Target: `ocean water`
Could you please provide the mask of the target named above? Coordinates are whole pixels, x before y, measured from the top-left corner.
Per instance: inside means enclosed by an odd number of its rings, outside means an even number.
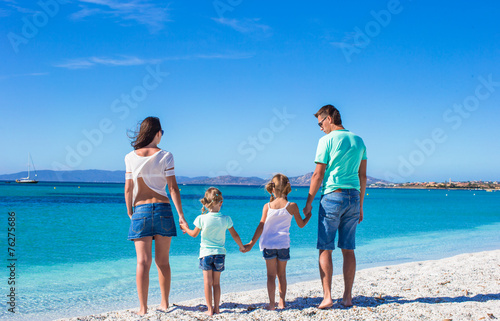
[[[123,184],[51,183],[24,185],[0,183],[0,232],[3,253],[0,274],[0,320],[49,320],[138,307],[135,280],[135,251],[133,243],[127,240],[129,222],[123,198]],[[364,207],[365,219],[357,228],[357,251],[358,269],[421,260],[436,259],[459,254],[500,248],[500,192],[435,190],[368,189]],[[172,284],[170,302],[174,303],[182,300],[203,296],[203,278],[198,266],[199,236],[196,240],[178,231],[179,236],[173,239],[171,249]],[[266,287],[266,268],[257,245],[250,253],[241,254],[228,232],[226,246],[228,252],[225,271],[221,279],[222,292],[228,292],[262,288]],[[220,186],[225,200],[222,211],[232,217],[234,224],[244,243],[250,240],[261,217],[262,206],[270,199],[262,187]],[[313,205],[313,217],[307,226],[301,230],[292,221],[291,236],[291,258],[286,269],[289,283],[318,279],[318,271],[316,243],[318,198]],[[202,208],[199,202],[207,186],[181,186],[182,201],[186,219],[191,224]],[[160,299],[157,271],[155,265],[151,267],[149,305],[158,304]],[[288,198],[302,209],[305,204],[308,188],[294,188]],[[14,217],[15,212],[15,246],[8,246],[9,217]],[[8,311],[10,288],[9,281],[15,281],[15,314]],[[334,274],[341,274],[341,253],[338,249],[334,253]],[[15,274],[11,280],[11,270],[6,266],[15,262]],[[15,249],[14,256],[9,256],[9,247]]]

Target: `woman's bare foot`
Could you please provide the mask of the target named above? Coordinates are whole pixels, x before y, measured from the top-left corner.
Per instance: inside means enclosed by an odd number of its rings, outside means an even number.
[[[169,307],[168,302],[166,305],[162,305],[160,304],[157,309],[157,311],[163,312],[167,312]]]
[[[272,303],[268,304],[265,308],[267,310],[274,311],[276,308],[276,303],[274,303],[270,304]]]
[[[320,309],[327,309],[332,307],[333,305],[333,300],[332,302],[331,298],[324,298],[323,300],[318,307]]]

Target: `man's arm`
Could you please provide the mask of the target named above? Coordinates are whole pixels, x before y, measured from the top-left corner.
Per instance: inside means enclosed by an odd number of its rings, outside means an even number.
[[[314,199],[316,194],[321,186],[324,178],[324,176],[326,169],[326,164],[321,163],[317,163],[316,166],[315,170],[311,178],[310,188],[307,200],[306,205],[303,210],[303,212],[305,216],[310,215],[310,214],[312,210],[312,203]]]
[[[360,182],[360,214],[359,223],[361,223],[363,219],[363,205],[366,188],[367,178],[366,172],[367,170],[367,160],[362,160],[359,167],[358,174]]]

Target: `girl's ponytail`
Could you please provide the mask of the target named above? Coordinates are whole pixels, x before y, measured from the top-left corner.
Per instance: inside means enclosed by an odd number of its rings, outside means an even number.
[[[222,194],[220,190],[214,187],[210,187],[205,193],[205,194],[204,198],[200,199],[200,201],[203,205],[201,209],[202,214],[204,214],[210,211],[211,209],[212,204],[216,204],[222,201],[223,201],[223,199]]]
[[[288,177],[282,174],[277,174],[273,176],[273,178],[266,184],[265,189],[266,187],[267,192],[271,194],[270,201],[271,202],[276,199],[276,197],[273,193],[273,188],[275,193],[286,197],[291,191],[291,185],[289,181]]]

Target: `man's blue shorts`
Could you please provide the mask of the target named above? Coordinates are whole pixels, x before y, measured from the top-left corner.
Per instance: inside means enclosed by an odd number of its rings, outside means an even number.
[[[321,197],[320,203],[318,223],[318,237],[317,248],[321,250],[335,250],[335,240],[337,229],[339,234],[338,247],[342,249],[355,250],[355,236],[356,228],[359,222],[360,212],[360,198],[359,191],[355,189],[343,189],[339,192],[333,192],[326,194]]]

